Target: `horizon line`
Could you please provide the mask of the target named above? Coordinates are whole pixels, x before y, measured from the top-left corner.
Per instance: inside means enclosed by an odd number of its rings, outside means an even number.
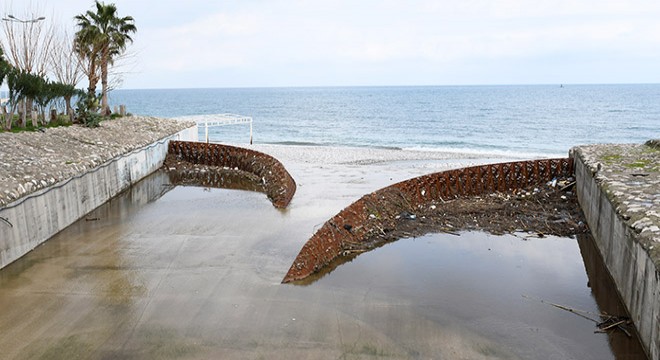
[[[620,86],[641,85],[660,85],[660,83],[648,82],[650,83],[636,83],[632,82],[630,83],[522,83],[500,84],[455,84],[433,85],[416,85],[412,84],[408,85],[294,85],[260,86],[223,86],[181,87],[167,87],[123,88],[115,89],[109,92],[120,90],[198,90],[221,89],[297,89],[309,88],[311,89],[318,88],[379,88],[426,87],[486,87],[490,86],[495,87],[522,86],[555,86],[559,87],[574,86],[607,86],[616,85]]]

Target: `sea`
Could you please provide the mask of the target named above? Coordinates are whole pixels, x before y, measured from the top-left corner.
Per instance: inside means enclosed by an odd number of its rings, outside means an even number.
[[[618,85],[557,85],[341,87],[233,88],[116,90],[110,93],[111,104],[124,104],[130,113],[168,118],[229,113],[253,117],[253,143],[273,144],[372,147],[422,150],[533,158],[542,157],[566,156],[570,148],[582,144],[605,143],[640,143],[653,138],[660,138],[660,84]],[[249,142],[249,126],[245,124],[209,128],[209,141],[243,144]],[[204,129],[200,129],[200,137],[204,137]]]

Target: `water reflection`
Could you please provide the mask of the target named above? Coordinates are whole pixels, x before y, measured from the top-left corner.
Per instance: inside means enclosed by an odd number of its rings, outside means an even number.
[[[508,359],[635,359],[634,349],[605,334],[594,334],[594,324],[567,312],[527,299],[524,295],[598,313],[601,295],[611,301],[612,293],[600,287],[589,269],[587,278],[576,240],[552,237],[525,241],[513,236],[493,236],[481,233],[462,233],[460,237],[443,234],[400,240],[354,259],[309,286],[282,286],[278,282],[313,224],[327,217],[324,213],[309,221],[309,212],[319,201],[312,196],[300,197],[290,213],[283,215],[257,193],[187,187],[171,187],[168,176],[158,173],[88,215],[91,221],[82,219],[0,273],[0,323],[2,358],[282,358],[347,358],[354,357]]]
[[[1,358],[41,358],[45,359],[89,357],[94,347],[113,336],[117,328],[134,320],[137,303],[141,302],[147,291],[147,286],[142,275],[134,271],[132,266],[126,262],[126,244],[121,241],[122,237],[130,231],[130,219],[170,190],[169,181],[164,173],[157,172],[93,211],[32,251],[0,271],[0,331],[4,334],[11,334],[0,339]]]
[[[244,171],[232,170],[225,170],[220,168],[208,166],[202,171],[169,171],[168,174],[170,181],[173,185],[178,185],[208,187],[227,189],[252,191],[266,193],[266,190],[262,182],[254,175]]]
[[[594,240],[591,235],[586,234],[578,236],[578,242],[582,256],[586,272],[589,280],[586,286],[590,288],[600,310],[600,312],[615,316],[629,316],[625,307],[622,302],[611,277],[605,266],[602,257],[595,244]],[[613,352],[617,357],[617,359],[646,359],[645,355],[636,334],[630,337],[626,336],[622,331],[612,331],[608,333],[609,342]]]
[[[542,239],[524,240],[514,236],[499,236],[467,232],[458,237],[445,234],[430,234],[412,239],[403,239],[362,255],[336,269],[306,287],[335,287],[343,292],[365,293],[365,302],[383,301],[387,303],[405,301],[418,305],[421,317],[438,321],[462,323],[478,333],[514,348],[517,356],[530,359],[563,358],[588,359],[646,359],[636,338],[629,339],[620,333],[596,334],[595,323],[547,304],[555,303],[597,314],[603,311],[615,315],[623,308],[610,284],[601,271],[598,276],[603,285],[597,285],[586,275],[576,239],[550,237]],[[584,261],[592,268],[598,259],[588,253]],[[590,240],[580,239],[580,249]],[[592,284],[593,293],[587,286],[588,282]],[[594,276],[591,269],[588,276]]]

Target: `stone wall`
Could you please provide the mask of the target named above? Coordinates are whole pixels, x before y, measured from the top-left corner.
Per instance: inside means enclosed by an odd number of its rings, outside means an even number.
[[[602,145],[576,148],[572,150],[576,173],[578,198],[604,262],[637,329],[641,341],[651,359],[660,359],[660,272],[657,268],[660,264],[660,238],[657,223],[660,219],[660,182],[658,168],[660,151],[641,146],[615,146]]]
[[[22,256],[63,229],[154,171],[160,167],[167,153],[169,139],[196,140],[198,135],[198,127],[194,126],[151,144],[118,156],[85,172],[54,184],[22,197],[0,209],[0,268],[4,267]]]

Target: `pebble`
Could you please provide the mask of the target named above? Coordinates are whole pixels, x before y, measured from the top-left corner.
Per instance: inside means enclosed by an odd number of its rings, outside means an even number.
[[[602,183],[602,187],[610,195],[620,217],[639,233],[641,238],[652,243],[660,242],[660,191],[660,151],[645,144],[613,144],[608,145],[587,145],[576,148],[577,153],[592,172],[596,171],[595,180]],[[644,176],[637,176],[633,174],[644,174]],[[644,164],[639,166],[632,164]],[[602,175],[607,172],[607,176]]]
[[[113,158],[150,144],[194,125],[190,122],[141,116],[132,116],[119,119],[103,121],[99,128],[88,128],[78,125],[66,127],[49,128],[43,132],[0,133],[0,190],[0,209],[16,199],[80,174]]]

